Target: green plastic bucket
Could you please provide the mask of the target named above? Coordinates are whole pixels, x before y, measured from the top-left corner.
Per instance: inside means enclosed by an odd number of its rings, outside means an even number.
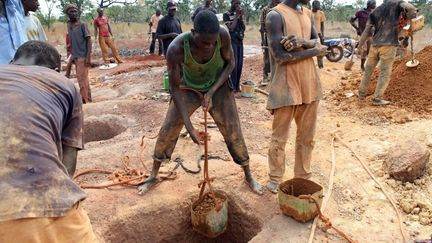
[[[169,76],[167,71],[164,71],[163,76],[163,89],[166,91],[170,90],[169,89]]]

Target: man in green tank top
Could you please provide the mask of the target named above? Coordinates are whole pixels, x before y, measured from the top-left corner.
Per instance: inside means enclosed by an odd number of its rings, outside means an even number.
[[[229,76],[233,69],[235,64],[229,33],[225,28],[221,28],[215,13],[205,10],[195,16],[193,29],[189,32],[179,35],[171,44],[166,55],[172,101],[169,106],[165,120],[160,130],[153,155],[154,161],[151,176],[138,188],[141,195],[146,192],[157,183],[157,175],[162,162],[170,160],[181,130],[185,126],[193,141],[198,144],[202,143],[203,138],[193,126],[189,116],[202,105],[208,109],[223,136],[234,162],[243,168],[246,182],[255,193],[262,194],[262,187],[252,176],[249,165],[249,157],[247,149],[242,133],[236,105],[233,93],[228,84]]]

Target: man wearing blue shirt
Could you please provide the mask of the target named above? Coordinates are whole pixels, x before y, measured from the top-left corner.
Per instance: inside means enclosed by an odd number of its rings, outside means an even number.
[[[0,64],[8,64],[13,58],[16,51],[21,45],[27,41],[24,13],[24,9],[21,0],[1,0],[0,5]]]

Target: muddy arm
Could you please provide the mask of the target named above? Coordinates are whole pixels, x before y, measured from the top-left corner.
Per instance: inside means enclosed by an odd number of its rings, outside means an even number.
[[[284,48],[280,43],[283,37],[283,23],[280,14],[272,10],[267,16],[266,21],[266,29],[268,33],[269,45],[270,50],[276,61],[276,62],[281,64],[288,63],[292,63],[309,58],[320,55],[322,53],[319,47],[315,47],[308,49],[288,52]]]
[[[356,30],[358,30],[359,27],[357,26],[355,22],[356,22],[357,18],[358,17],[354,16],[352,18],[351,16],[349,23],[350,21],[351,26]]]
[[[78,149],[72,147],[66,146],[68,145],[63,145],[62,147],[63,151],[63,155],[62,162],[66,168],[69,176],[70,177],[72,178],[74,174],[76,169],[77,159],[77,155]]]
[[[195,129],[192,124],[188,112],[187,105],[184,98],[184,92],[180,89],[181,79],[181,75],[182,63],[184,59],[183,49],[182,44],[183,38],[176,38],[171,44],[168,49],[166,57],[167,59],[167,67],[169,76],[169,80],[170,92],[173,99],[175,105],[183,120],[185,127],[191,136],[192,140],[199,145],[199,142],[194,134],[196,134]]]
[[[358,46],[360,47],[365,46],[364,45],[368,37],[372,35],[372,29],[373,25],[369,17],[369,20],[367,22],[366,27],[362,34],[361,35]],[[362,48],[358,48],[360,49]]]

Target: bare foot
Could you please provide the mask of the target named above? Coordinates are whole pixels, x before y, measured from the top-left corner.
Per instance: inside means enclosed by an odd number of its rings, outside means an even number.
[[[263,195],[263,189],[262,185],[255,180],[256,179],[250,178],[245,180],[247,181],[246,182],[250,188],[253,192],[259,195]]]
[[[138,194],[141,195],[145,194],[147,192],[158,182],[157,178],[154,177],[150,177],[144,181],[139,187],[138,185]]]
[[[274,181],[269,181],[267,185],[266,186],[269,191],[275,194],[278,192],[279,183],[278,183]]]

